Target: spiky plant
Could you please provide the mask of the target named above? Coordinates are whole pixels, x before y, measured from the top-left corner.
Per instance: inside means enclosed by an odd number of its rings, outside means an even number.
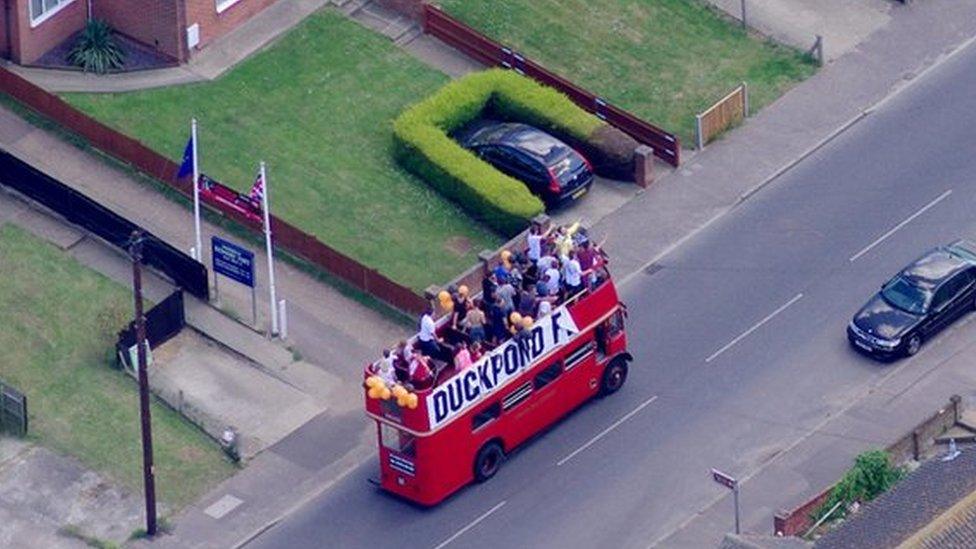
[[[68,61],[88,72],[103,74],[113,69],[120,69],[124,66],[125,52],[116,41],[111,28],[106,22],[92,18],[87,23],[68,55]]]

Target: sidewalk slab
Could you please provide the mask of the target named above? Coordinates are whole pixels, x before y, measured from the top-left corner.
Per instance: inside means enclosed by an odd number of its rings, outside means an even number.
[[[155,393],[214,438],[219,439],[226,428],[233,427],[240,433],[240,455],[245,461],[277,442],[324,410],[324,406],[297,388],[266,375],[255,364],[207,339],[192,329],[184,329],[179,335],[154,350],[154,366],[150,371],[150,384]]]
[[[58,533],[61,528],[73,527],[87,536],[119,543],[124,542],[141,523],[142,515],[141,496],[120,489],[100,475],[87,469],[74,459],[22,441],[0,437],[0,525],[0,547],[86,547],[85,543]]]
[[[853,50],[875,31],[885,26],[890,19],[892,11],[899,9],[893,2],[884,0],[818,0],[813,2],[806,0],[707,0],[713,5],[733,18],[741,22],[742,4],[746,5],[746,19],[748,26],[779,42],[807,51],[813,46],[817,35],[824,36],[824,61],[834,60]]]

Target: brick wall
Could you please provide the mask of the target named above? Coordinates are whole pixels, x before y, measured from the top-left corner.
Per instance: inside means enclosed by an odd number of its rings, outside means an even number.
[[[7,34],[7,23],[8,13],[13,13],[13,3],[8,0],[4,0],[0,8],[0,57],[8,58],[10,57],[9,44],[9,38]]]
[[[49,50],[83,28],[87,17],[86,0],[75,0],[35,27],[31,28],[28,0],[9,0],[11,4],[11,47],[10,58],[15,62],[22,64],[31,64]]]
[[[204,47],[215,39],[230,31],[276,1],[277,0],[239,0],[218,14],[216,10],[216,0],[185,0],[185,27],[191,26],[196,22],[200,27],[200,42],[195,49]],[[180,33],[185,41],[185,28]],[[190,56],[194,55],[191,50]]]
[[[185,60],[185,49],[179,19],[179,3],[171,0],[93,0],[94,16],[107,22],[115,29],[133,39],[157,50],[175,59]]]

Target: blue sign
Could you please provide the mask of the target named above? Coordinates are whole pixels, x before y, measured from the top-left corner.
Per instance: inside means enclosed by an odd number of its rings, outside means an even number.
[[[213,235],[212,240],[212,261],[214,271],[249,287],[254,287],[254,254],[242,247]]]

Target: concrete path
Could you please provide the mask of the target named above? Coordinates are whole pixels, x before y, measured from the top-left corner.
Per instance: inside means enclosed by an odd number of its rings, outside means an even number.
[[[824,61],[832,61],[853,50],[873,33],[887,24],[893,10],[903,9],[896,0],[709,0],[707,1],[741,22],[743,5],[745,5],[747,25],[778,41],[806,51],[812,47],[818,34],[824,37]]]
[[[81,548],[89,546],[77,534],[112,543],[122,543],[140,526],[142,519],[142,501],[140,495],[121,490],[115,485],[99,475],[85,468],[77,461],[28,442],[0,436],[0,546],[12,549],[44,547],[51,548]]]
[[[99,92],[112,93],[179,85],[216,79],[239,63],[277,39],[308,16],[329,3],[329,0],[281,0],[273,4],[230,32],[214,41],[192,56],[188,63],[177,67],[104,75],[96,75],[64,70],[23,67],[9,63],[4,64],[7,68],[51,92]]]

